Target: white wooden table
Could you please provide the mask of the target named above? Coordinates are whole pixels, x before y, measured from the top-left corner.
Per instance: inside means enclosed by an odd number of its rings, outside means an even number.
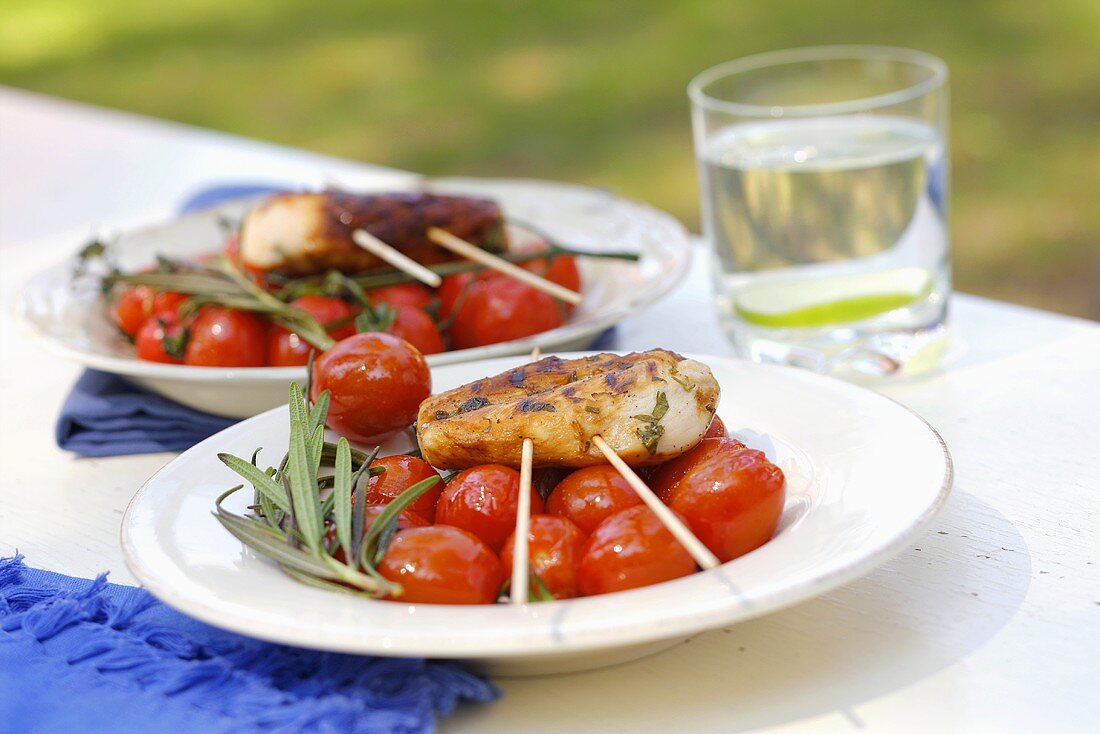
[[[940,430],[955,456],[957,483],[947,506],[912,547],[870,576],[818,599],[758,620],[706,634],[663,654],[612,669],[553,678],[499,681],[505,697],[493,706],[466,709],[442,727],[450,732],[632,732],[847,731],[1030,732],[1097,731],[1100,722],[1100,325],[961,295],[951,307],[958,353],[950,364],[924,379],[888,384],[881,391],[917,410]],[[77,459],[55,448],[52,431],[58,408],[79,369],[46,356],[28,341],[11,320],[11,303],[25,276],[69,254],[88,233],[166,216],[192,191],[215,182],[272,181],[308,184],[408,179],[408,175],[217,134],[0,89],[0,279],[4,304],[0,332],[0,555],[21,550],[32,565],[85,577],[109,569],[115,582],[133,582],[121,559],[116,534],[125,503],[142,481],[171,457],[167,454],[101,459]],[[705,275],[699,267],[673,297],[619,327],[618,346],[624,349],[664,346],[686,351],[729,353],[712,320]]]

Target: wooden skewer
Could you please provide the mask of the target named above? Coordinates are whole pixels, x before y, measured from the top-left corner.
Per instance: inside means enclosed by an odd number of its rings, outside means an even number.
[[[512,562],[512,573],[510,594],[512,604],[527,604],[529,592],[529,539],[531,504],[530,499],[533,457],[533,441],[526,437],[522,443],[518,502]]]
[[[533,347],[533,348],[530,354],[529,362],[534,362],[539,360],[541,355],[541,348],[537,345]]]
[[[583,298],[581,294],[540,277],[531,272],[492,254],[446,231],[436,227],[430,227],[427,232],[430,239],[437,244],[455,253],[524,282],[560,300],[573,305],[579,305]]]
[[[610,463],[630,485],[647,506],[653,511],[665,526],[689,553],[702,569],[707,570],[720,566],[720,561],[654,493],[643,481],[600,436],[593,436],[592,441]]]
[[[442,280],[441,276],[425,267],[363,229],[357,229],[352,232],[352,237],[356,244],[375,255],[389,264],[433,288],[438,288],[441,284]]]

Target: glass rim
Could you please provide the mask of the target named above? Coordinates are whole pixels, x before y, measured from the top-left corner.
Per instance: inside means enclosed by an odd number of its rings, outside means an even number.
[[[688,95],[693,104],[701,108],[751,117],[809,116],[860,112],[891,106],[918,98],[943,85],[948,77],[948,68],[943,60],[925,52],[898,47],[866,45],[829,45],[805,47],[760,53],[739,58],[710,67],[696,75],[688,85]],[[890,61],[920,66],[932,72],[929,78],[887,93],[843,101],[800,105],[762,105],[720,99],[705,92],[704,87],[724,77],[768,67],[800,62],[837,60],[872,61]]]

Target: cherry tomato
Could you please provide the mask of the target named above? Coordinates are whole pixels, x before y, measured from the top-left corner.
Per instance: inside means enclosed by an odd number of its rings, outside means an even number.
[[[305,295],[290,301],[289,305],[307,312],[321,325],[325,327],[333,338],[339,340],[357,333],[354,324],[350,322],[330,328],[331,325],[348,319],[356,314],[357,310],[340,298],[318,295]]]
[[[687,474],[704,456],[725,454],[733,450],[745,448],[744,444],[736,439],[725,437],[705,438],[690,451],[657,467],[655,472],[648,483],[661,500],[667,504],[671,501],[672,491],[681,478]]]
[[[638,505],[621,511],[605,519],[590,536],[577,571],[579,587],[584,595],[600,594],[645,586],[691,574],[696,568],[695,561],[646,505]]]
[[[465,299],[455,314],[450,333],[455,349],[464,349],[523,338],[561,326],[564,321],[563,310],[554,298],[520,281],[505,276],[473,282]]]
[[[568,519],[551,515],[532,515],[528,537],[531,572],[537,575],[549,592],[557,599],[573,598],[579,594],[576,572],[576,567],[582,555],[587,539],[584,533]],[[504,543],[500,556],[506,579],[511,577],[515,535],[513,531]],[[532,580],[531,588],[533,594],[537,587]]]
[[[125,290],[120,294],[113,307],[112,312],[115,321],[121,331],[131,337],[135,336],[152,313],[152,306],[154,295],[153,289],[148,286],[134,286]]]
[[[431,525],[429,521],[409,510],[405,510],[398,517],[396,527],[398,531],[407,529],[411,527],[425,527]],[[381,513],[386,509],[385,505],[373,505],[369,504],[364,507],[363,513],[364,519],[364,532],[368,531]],[[324,538],[325,544],[331,547],[336,543],[336,529],[334,523],[328,523]],[[332,556],[342,563],[346,563],[346,555],[341,547],[337,547],[333,552]]]
[[[303,366],[308,364],[309,354],[316,349],[308,342],[297,334],[281,327],[272,325],[268,335],[268,363],[273,366]],[[305,311],[311,315],[323,326],[345,320],[357,313],[355,309],[341,299],[323,296],[309,295],[292,300],[289,305]],[[354,323],[349,322],[327,332],[337,340],[356,334]]]
[[[174,316],[178,315],[180,307],[188,298],[186,294],[168,291],[158,292],[153,296],[151,316],[170,314]]]
[[[209,307],[200,312],[190,326],[190,335],[185,352],[184,362],[190,365],[232,367],[251,367],[264,366],[266,362],[268,322],[256,314],[244,311],[219,307]]]
[[[675,461],[685,461],[685,471],[665,492],[669,506],[681,515],[698,538],[724,563],[761,546],[773,536],[777,528],[784,502],[785,480],[782,471],[768,460],[763,452],[725,443],[716,449],[705,446],[697,447]],[[712,441],[730,441],[730,439],[708,439],[702,443]]]
[[[435,469],[423,459],[404,455],[394,455],[379,458],[371,466],[386,469],[383,474],[370,477],[365,497],[365,501],[370,505],[386,505],[410,486],[427,478],[439,476]],[[441,479],[436,485],[429,489],[407,508],[430,522],[434,521],[436,504],[444,486]]]
[[[372,305],[386,304],[393,307],[406,306],[422,309],[431,304],[433,300],[432,291],[422,284],[416,283],[401,283],[393,285],[380,287],[368,292],[368,299]]]
[[[468,290],[475,281],[482,280],[497,276],[496,272],[487,270],[478,272],[470,271],[462,272],[444,276],[440,288],[436,290],[440,303],[439,317],[445,319],[451,315],[460,298],[465,299],[464,293],[468,294]]]
[[[521,264],[522,267],[544,278],[571,290],[581,292],[581,278],[575,257],[566,255],[557,255],[551,257],[534,260]]]
[[[501,465],[487,464],[466,469],[454,477],[443,491],[436,506],[435,520],[437,524],[453,525],[474,534],[480,538],[495,552],[499,551],[508,535],[513,531],[517,514],[519,490],[519,475],[517,471]],[[543,513],[543,502],[532,487],[531,492],[531,514]]]
[[[420,350],[424,354],[436,354],[444,351],[445,347],[442,337],[435,323],[428,314],[416,307],[404,305],[400,305],[396,307],[396,316],[392,325],[388,328],[387,332],[404,339]]]
[[[183,359],[169,353],[167,348],[170,341],[180,339],[183,328],[178,322],[177,317],[170,312],[148,318],[137,334],[135,340],[135,350],[138,358],[149,361],[174,364],[183,364]]]
[[[326,389],[330,391],[331,404],[328,416],[328,426],[351,440],[363,443],[372,443],[405,428],[413,422],[420,404],[431,392],[430,372],[422,354],[405,340],[389,334],[367,332],[348,337],[320,355],[314,362],[311,384],[311,397],[315,400]]]
[[[704,439],[709,438],[723,438],[729,436],[728,430],[720,417],[716,415],[714,415],[713,419],[703,437]]]
[[[547,501],[547,513],[568,518],[586,533],[591,533],[607,517],[619,511],[640,503],[640,499],[622,476],[609,465],[596,465],[577,470],[565,477],[552,492]]]
[[[396,600],[409,603],[472,604],[488,604],[496,601],[504,576],[499,560],[484,542],[474,535],[456,527],[441,525],[410,529],[397,532],[377,568],[382,576],[403,586],[403,592]]]

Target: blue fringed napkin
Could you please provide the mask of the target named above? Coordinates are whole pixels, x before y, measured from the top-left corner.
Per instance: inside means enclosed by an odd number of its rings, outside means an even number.
[[[210,627],[166,607],[139,588],[106,583],[105,575],[89,581],[26,567],[21,556],[0,559],[0,730],[41,733],[170,731],[174,734],[217,734],[221,732],[302,731],[354,734],[432,732],[436,717],[450,714],[461,701],[487,702],[499,695],[489,683],[450,662],[356,656],[317,652],[262,642]]]

